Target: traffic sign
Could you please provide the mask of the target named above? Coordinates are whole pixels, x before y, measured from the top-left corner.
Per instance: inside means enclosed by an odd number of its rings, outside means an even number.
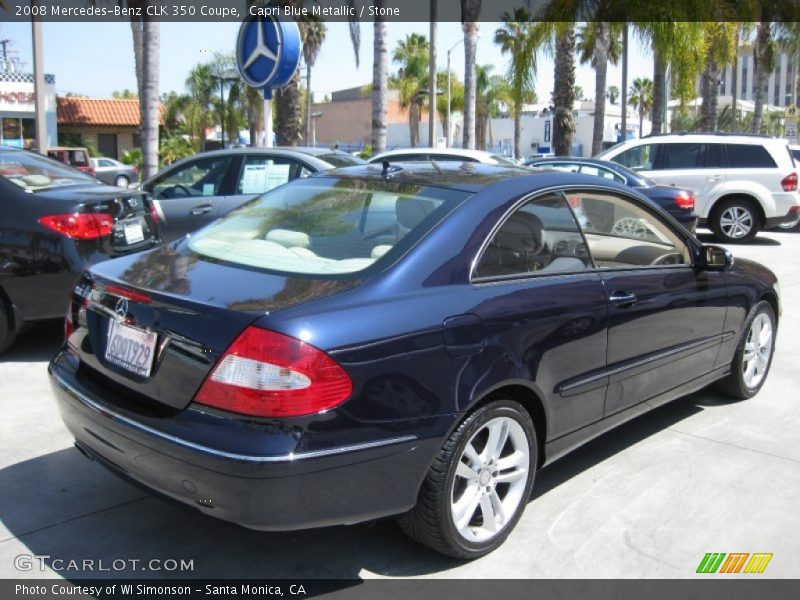
[[[301,50],[301,39],[297,24],[293,21],[284,21],[268,15],[247,18],[240,27],[236,49],[237,65],[242,78],[249,86],[261,89],[265,99],[271,98],[272,90],[282,88],[291,80],[299,65]]]
[[[792,104],[786,107],[784,111],[784,137],[791,143],[797,143],[797,139],[798,117],[800,117],[800,112],[797,106]]]

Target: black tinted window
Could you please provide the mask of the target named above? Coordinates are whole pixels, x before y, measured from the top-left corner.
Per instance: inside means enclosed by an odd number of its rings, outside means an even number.
[[[365,164],[366,161],[358,157],[349,155],[340,151],[339,153],[322,154],[318,156],[318,158],[330,164],[336,168]]]
[[[660,169],[683,169],[704,168],[704,157],[705,145],[693,143],[671,143],[662,145]]]
[[[586,270],[591,266],[586,247],[572,212],[561,194],[552,194],[529,201],[510,216],[495,234],[487,246],[476,268],[475,276],[480,278],[540,274],[545,275]]]
[[[764,147],[759,145],[749,144],[726,144],[728,159],[728,164],[730,168],[775,168],[777,165]]]

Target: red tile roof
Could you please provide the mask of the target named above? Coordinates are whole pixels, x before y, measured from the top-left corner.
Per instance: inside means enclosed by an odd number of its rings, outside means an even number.
[[[140,119],[139,104],[138,99],[110,99],[67,97],[57,97],[57,124],[62,125],[126,126],[138,127]]]

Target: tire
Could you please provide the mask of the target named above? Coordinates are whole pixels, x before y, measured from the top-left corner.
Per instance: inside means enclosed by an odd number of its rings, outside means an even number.
[[[113,184],[117,187],[123,188],[127,188],[130,182],[129,178],[124,175],[120,175],[115,178],[115,184]]]
[[[8,317],[7,312],[2,300],[0,300],[0,354],[4,352],[11,346],[16,336],[16,333],[10,318]]]
[[[746,243],[751,241],[756,235],[761,226],[761,220],[759,212],[755,204],[747,198],[733,198],[719,202],[714,208],[709,224],[716,238],[720,241],[726,243]]]
[[[719,382],[718,386],[721,391],[735,399],[747,399],[753,397],[760,390],[767,378],[774,354],[776,327],[776,321],[774,312],[770,304],[765,301],[760,301],[751,310],[742,329],[742,334],[731,365],[731,371],[728,376]],[[759,332],[763,332],[764,323],[769,325],[769,333],[768,348],[765,352],[764,336],[753,338]],[[759,377],[748,377],[748,366],[754,363],[754,374]],[[759,358],[747,359],[748,354]],[[757,348],[752,349],[754,342]]]
[[[480,407],[468,416],[450,436],[434,460],[420,490],[417,506],[397,520],[405,533],[418,542],[448,556],[460,559],[473,559],[489,553],[502,544],[518,522],[530,497],[538,458],[538,447],[535,430],[529,414],[519,403],[508,400],[497,400]],[[505,445],[494,444],[500,451],[493,453],[487,452],[491,435],[498,435],[498,440],[502,437],[505,426]],[[454,510],[463,525],[459,528],[454,519]],[[498,502],[503,510],[496,510]],[[479,460],[470,460],[468,454]],[[468,443],[471,449],[465,453]],[[494,453],[494,461],[488,461]],[[483,515],[491,515],[490,521]]]

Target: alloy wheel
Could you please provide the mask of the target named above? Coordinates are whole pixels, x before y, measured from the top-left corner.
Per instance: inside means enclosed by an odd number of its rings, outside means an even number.
[[[513,518],[523,502],[530,466],[530,453],[529,444],[525,431],[516,420],[506,417],[497,417],[486,422],[470,439],[464,448],[457,467],[451,490],[451,516],[456,529],[463,538],[471,542],[484,542],[498,535]]]
[[[750,388],[756,388],[761,382],[766,374],[773,346],[773,327],[770,317],[762,312],[756,316],[748,332],[742,360],[742,371],[745,384]]]
[[[732,239],[739,239],[743,238],[749,234],[753,227],[754,223],[753,215],[747,208],[740,206],[730,206],[724,210],[720,216],[720,227],[723,233],[728,237]]]

